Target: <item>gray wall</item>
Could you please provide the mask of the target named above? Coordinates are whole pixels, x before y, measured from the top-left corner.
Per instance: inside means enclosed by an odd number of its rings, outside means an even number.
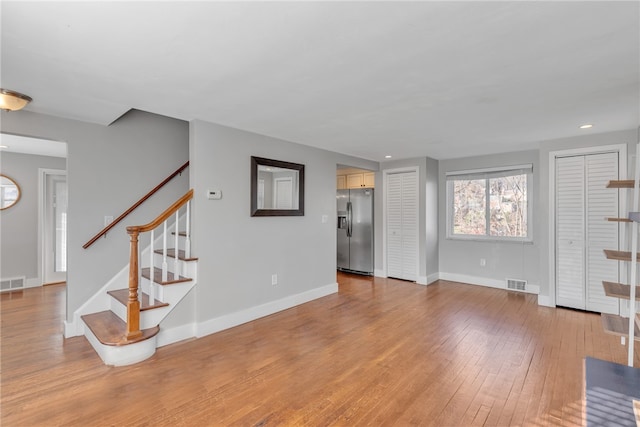
[[[349,157],[223,126],[194,120],[190,125],[191,181],[195,191],[193,206],[193,251],[202,261],[199,265],[199,282],[195,299],[197,321],[201,322],[335,283],[336,279],[336,231],[335,227],[336,195],[335,173],[337,164],[347,164],[369,169],[378,169],[377,163]],[[305,164],[305,215],[300,217],[250,217],[250,159],[254,156]],[[206,200],[206,188],[216,188],[222,191],[222,200]],[[271,274],[277,274],[279,282],[275,287],[271,285]],[[328,215],[328,222],[322,223],[322,215]]]
[[[541,240],[546,231],[539,226],[540,217],[546,212],[539,202],[540,188],[539,181],[541,175],[538,150],[446,160],[439,161],[439,201],[440,273],[457,274],[504,281],[506,278],[523,279],[534,285],[540,284],[539,265]],[[533,243],[453,240],[446,238],[446,217],[447,213],[446,202],[446,172],[525,164],[533,163],[533,194],[528,196],[533,206],[533,220],[529,225],[533,227]],[[480,258],[486,259],[486,266],[480,266]]]
[[[147,223],[188,190],[188,174],[177,177],[126,219],[88,249],[81,246],[104,226],[104,216],[109,215],[116,217],[189,159],[188,122],[133,110],[108,127],[24,111],[1,114],[3,132],[67,142],[68,146],[67,168],[69,193],[68,225],[67,319],[70,320],[73,312],[128,263],[129,244],[126,226]]]
[[[42,280],[39,270],[38,261],[39,252],[38,245],[38,168],[66,170],[66,158],[43,156],[17,153],[3,152],[0,156],[0,173],[9,176],[21,187],[21,197],[17,204],[0,212],[0,268],[2,279],[24,275],[28,279]]]
[[[542,142],[540,146],[539,157],[539,177],[540,197],[537,201],[538,208],[537,223],[540,231],[537,235],[541,254],[539,262],[540,296],[550,297],[549,258],[548,252],[549,238],[549,202],[548,198],[549,184],[549,153],[553,151],[618,144],[627,144],[627,158],[628,162],[627,173],[629,179],[633,179],[635,167],[635,158],[636,144],[639,140],[638,131],[634,129],[622,131],[588,135]]]

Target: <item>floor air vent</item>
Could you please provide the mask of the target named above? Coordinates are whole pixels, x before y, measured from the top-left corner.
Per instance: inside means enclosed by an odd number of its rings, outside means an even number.
[[[527,281],[518,279],[506,279],[507,285],[507,289],[511,290],[524,291],[526,290],[526,287]]]
[[[17,289],[21,289],[25,287],[26,277],[22,277],[10,278],[0,280],[0,291],[3,291]]]

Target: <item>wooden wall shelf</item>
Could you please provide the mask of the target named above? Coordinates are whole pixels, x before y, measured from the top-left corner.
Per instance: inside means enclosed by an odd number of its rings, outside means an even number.
[[[634,180],[612,180],[607,183],[606,189],[607,188],[634,188]]]

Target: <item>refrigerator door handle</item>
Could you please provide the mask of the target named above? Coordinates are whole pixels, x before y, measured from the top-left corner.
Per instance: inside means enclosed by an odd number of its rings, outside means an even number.
[[[350,237],[352,236],[352,206],[351,202],[347,202],[347,236]]]

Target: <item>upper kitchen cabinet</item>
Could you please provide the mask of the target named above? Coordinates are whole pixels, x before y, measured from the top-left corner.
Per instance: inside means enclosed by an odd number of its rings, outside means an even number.
[[[337,189],[344,189],[367,188],[374,188],[375,184],[375,172],[357,172],[359,173],[337,174]]]

